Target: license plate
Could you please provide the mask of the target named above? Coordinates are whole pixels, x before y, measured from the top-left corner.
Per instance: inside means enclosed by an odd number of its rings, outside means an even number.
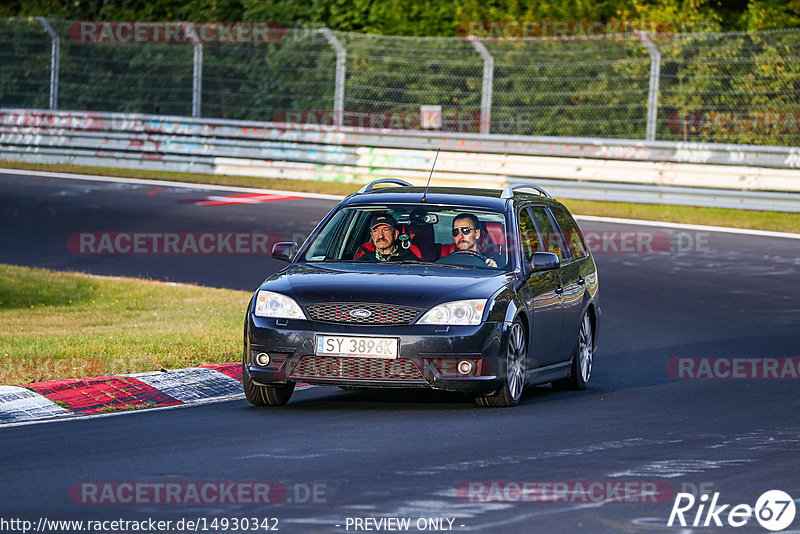
[[[398,356],[398,340],[394,338],[366,337],[332,336],[324,336],[318,335],[316,338],[316,355],[335,356],[344,356],[373,358],[396,359]]]

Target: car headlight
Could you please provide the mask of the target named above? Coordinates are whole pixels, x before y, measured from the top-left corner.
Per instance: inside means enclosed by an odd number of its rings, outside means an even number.
[[[259,290],[256,297],[256,302],[254,311],[254,315],[261,317],[287,318],[296,319],[304,319],[306,318],[298,304],[291,298],[278,293],[263,290]]]
[[[477,325],[481,323],[482,316],[488,299],[473,299],[469,300],[454,301],[441,304],[434,307],[424,314],[417,324],[448,325]]]

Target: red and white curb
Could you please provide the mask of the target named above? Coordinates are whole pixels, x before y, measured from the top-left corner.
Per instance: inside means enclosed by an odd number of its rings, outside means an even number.
[[[28,421],[40,419],[69,416],[74,414],[35,392],[16,386],[0,386],[0,423],[7,423]]]
[[[65,418],[102,413],[210,402],[243,397],[241,362],[181,369],[79,379],[70,379],[33,383],[23,386],[0,386],[0,424],[17,423],[44,419]],[[301,389],[311,386],[301,384]]]

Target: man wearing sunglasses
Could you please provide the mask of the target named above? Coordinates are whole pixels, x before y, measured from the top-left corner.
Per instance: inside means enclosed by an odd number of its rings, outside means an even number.
[[[453,221],[453,228],[452,233],[457,251],[468,251],[481,254],[478,244],[480,243],[481,232],[478,218],[474,215],[469,213],[461,213]],[[496,260],[489,258],[485,258],[486,265],[490,267],[497,267]]]

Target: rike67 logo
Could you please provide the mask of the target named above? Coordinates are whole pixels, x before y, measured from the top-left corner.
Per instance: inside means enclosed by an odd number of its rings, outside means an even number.
[[[760,496],[753,507],[748,504],[739,504],[735,505],[719,503],[720,494],[716,491],[710,499],[708,494],[704,494],[697,499],[691,493],[677,493],[667,525],[685,527],[690,525],[694,527],[726,526],[735,528],[744,526],[754,517],[763,528],[772,531],[781,531],[787,528],[794,521],[796,510],[795,502],[788,494],[780,490],[770,490]]]

